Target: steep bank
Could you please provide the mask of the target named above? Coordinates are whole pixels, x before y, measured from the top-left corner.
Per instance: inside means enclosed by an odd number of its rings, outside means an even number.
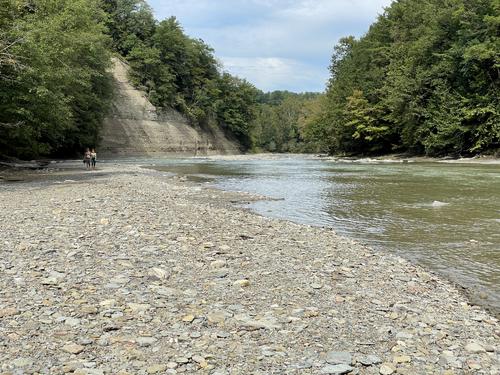
[[[236,375],[259,374],[420,374],[499,374],[500,368],[498,353],[500,331],[497,320],[472,305],[449,283],[399,258],[372,250],[335,235],[331,230],[264,218],[233,207],[230,203],[251,200],[249,196],[202,188],[131,166],[121,169],[110,166],[106,175],[89,182],[36,185],[0,185],[0,220],[5,240],[0,243],[0,369],[6,373],[145,374],[178,374]]]
[[[110,115],[105,120],[101,135],[102,139],[98,155],[106,157],[121,156],[158,156],[175,154],[194,155],[235,154],[241,153],[240,146],[235,142],[227,138],[220,128],[214,125],[203,128],[191,126],[185,117],[173,110],[161,112],[152,105],[144,93],[133,87],[128,80],[128,65],[117,58],[113,58],[113,74],[115,81],[115,97]]]

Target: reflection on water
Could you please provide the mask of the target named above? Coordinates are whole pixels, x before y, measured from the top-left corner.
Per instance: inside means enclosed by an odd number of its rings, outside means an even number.
[[[197,160],[156,161],[171,172],[215,177],[214,184],[225,189],[252,192],[285,200],[257,202],[251,205],[255,211],[267,216],[287,219],[301,223],[333,227],[337,233],[359,240],[373,247],[387,249],[443,274],[462,285],[487,294],[488,299],[484,302],[500,312],[500,166],[433,163],[381,163],[377,164],[343,163],[293,157],[286,157],[276,160],[225,161]]]

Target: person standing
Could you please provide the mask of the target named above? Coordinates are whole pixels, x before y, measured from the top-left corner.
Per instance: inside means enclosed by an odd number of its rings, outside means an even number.
[[[91,161],[92,169],[95,169],[96,165],[96,162],[97,154],[94,148],[93,148],[90,155],[91,155]]]
[[[90,169],[91,161],[91,153],[89,149],[90,148],[86,148],[85,152],[84,153],[84,157],[83,161],[86,167],[86,169]]]

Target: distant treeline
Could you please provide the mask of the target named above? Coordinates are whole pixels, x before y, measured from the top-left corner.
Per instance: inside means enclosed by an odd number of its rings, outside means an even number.
[[[251,135],[254,151],[283,152],[292,152],[296,153],[317,151],[318,147],[312,139],[309,133],[310,125],[321,110],[321,104],[322,96],[318,93],[304,93],[298,94],[286,91],[276,91],[268,93],[259,93],[257,100],[258,104],[256,108],[255,119],[251,125]]]

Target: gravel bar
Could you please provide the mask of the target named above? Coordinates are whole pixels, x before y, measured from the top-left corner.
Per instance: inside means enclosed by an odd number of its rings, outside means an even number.
[[[47,181],[0,185],[0,374],[200,374],[223,375],[315,374],[500,374],[500,328],[497,320],[477,306],[472,306],[456,287],[432,273],[391,254],[375,251],[337,235],[331,230],[262,217],[238,207],[259,198],[246,194],[216,190],[185,180],[132,166],[108,166],[104,173],[93,173],[93,178],[68,179],[53,177]]]

